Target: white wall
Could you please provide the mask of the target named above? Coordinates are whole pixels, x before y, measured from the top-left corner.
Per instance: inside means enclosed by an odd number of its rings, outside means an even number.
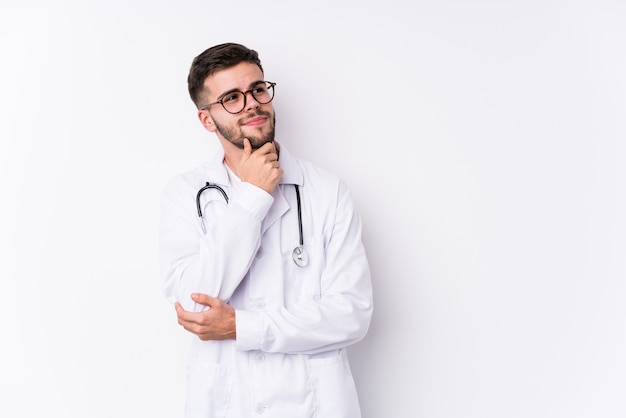
[[[217,149],[216,140],[200,127],[186,92],[186,75],[192,58],[210,45],[226,41],[242,42],[260,52],[268,79],[278,82],[276,99],[279,139],[294,152],[338,173],[351,187],[362,215],[375,288],[375,313],[368,337],[350,350],[365,418],[625,417],[626,413],[626,121],[626,5],[621,1],[452,1],[316,2],[106,1],[3,2],[0,8],[0,191],[0,273],[2,301],[0,305],[0,417],[179,417],[183,406],[186,333],[177,326],[173,310],[161,295],[156,245],[159,193],[167,178],[206,159]]]

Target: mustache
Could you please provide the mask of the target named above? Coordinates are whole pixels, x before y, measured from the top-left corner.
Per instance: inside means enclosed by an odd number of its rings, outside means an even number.
[[[260,116],[265,117],[269,119],[271,119],[271,113],[266,111],[256,110],[256,111],[248,113],[245,118],[240,119],[238,123],[239,125],[243,125],[253,118]]]

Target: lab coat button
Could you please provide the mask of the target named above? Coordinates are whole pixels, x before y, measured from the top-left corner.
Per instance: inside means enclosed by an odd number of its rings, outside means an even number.
[[[255,412],[260,415],[264,413],[266,408],[265,405],[261,404],[257,404],[255,408]]]
[[[262,361],[265,360],[265,357],[263,353],[259,352],[256,354],[256,358],[258,361]]]
[[[256,258],[261,258],[263,254],[263,248],[261,247],[260,246],[255,255]]]

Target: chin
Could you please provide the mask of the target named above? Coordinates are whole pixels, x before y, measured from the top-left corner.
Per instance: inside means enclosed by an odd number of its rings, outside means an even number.
[[[258,149],[267,143],[273,143],[275,139],[271,138],[266,138],[262,140],[260,140],[256,139],[251,141],[252,150],[253,149]],[[242,141],[242,147],[243,145],[243,139]]]
[[[267,143],[273,143],[275,136],[275,132],[273,128],[268,134],[261,137],[251,136],[247,137],[251,140],[250,141],[253,149],[257,149]],[[242,136],[241,139],[241,144],[243,147],[243,138],[246,136]]]

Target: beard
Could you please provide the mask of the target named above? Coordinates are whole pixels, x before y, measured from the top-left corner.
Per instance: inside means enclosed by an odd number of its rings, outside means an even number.
[[[244,138],[248,138],[250,142],[252,149],[255,150],[267,143],[274,141],[275,133],[275,115],[269,112],[257,111],[248,114],[237,122],[237,126],[233,127],[229,127],[221,124],[214,120],[212,120],[218,132],[228,141],[232,144],[241,149],[244,149]],[[265,135],[257,134],[243,134],[241,127],[247,120],[257,116],[267,117],[270,122],[270,130]]]

